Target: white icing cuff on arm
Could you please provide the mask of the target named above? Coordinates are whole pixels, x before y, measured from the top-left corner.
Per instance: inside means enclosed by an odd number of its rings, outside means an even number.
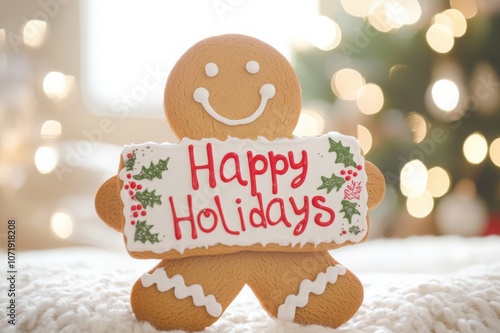
[[[344,275],[346,271],[345,267],[338,265],[328,267],[324,273],[320,272],[317,276],[314,282],[308,279],[304,279],[300,284],[297,296],[292,294],[287,296],[284,303],[278,307],[277,318],[284,321],[293,321],[295,317],[296,307],[304,307],[308,302],[309,295],[311,292],[317,295],[321,295],[325,290],[328,283],[335,283],[339,275]]]
[[[179,299],[183,299],[191,296],[193,299],[193,303],[197,306],[204,306],[208,314],[214,317],[219,317],[222,313],[222,306],[212,294],[205,296],[202,286],[198,284],[194,284],[187,287],[182,276],[178,274],[169,279],[164,269],[165,268],[158,268],[151,274],[146,273],[142,275],[141,280],[143,287],[149,287],[156,283],[157,289],[161,292],[165,292],[173,288],[175,297]]]

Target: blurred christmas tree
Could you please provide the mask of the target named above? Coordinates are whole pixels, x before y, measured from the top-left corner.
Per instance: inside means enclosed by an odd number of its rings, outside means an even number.
[[[335,130],[357,136],[369,160],[375,163],[384,173],[390,192],[392,187],[397,195],[400,210],[411,218],[425,219],[439,234],[454,233],[465,235],[485,234],[486,223],[496,223],[492,217],[500,211],[500,4],[494,1],[457,0],[437,2],[411,0],[345,1],[324,2],[317,32],[309,40],[317,48],[301,48],[297,53],[297,71],[302,85],[304,106],[323,115],[325,123],[324,131]]]

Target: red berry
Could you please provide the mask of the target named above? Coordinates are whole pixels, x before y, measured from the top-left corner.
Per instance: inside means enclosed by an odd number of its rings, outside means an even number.
[[[127,158],[130,158],[128,159],[132,158],[133,155],[130,153],[128,153],[127,156]]]
[[[133,217],[137,218],[138,217],[138,213],[136,210],[133,214]]]
[[[131,222],[131,225],[135,225],[135,221],[133,219]]]
[[[358,175],[357,172],[354,172],[353,175],[355,177]]]
[[[364,168],[360,165],[358,165],[357,168],[357,170],[361,170]]]
[[[129,179],[133,176],[131,174],[127,174],[126,178],[127,177]]]
[[[140,204],[139,204],[135,207],[137,207],[137,210],[141,210],[142,209],[142,205]]]
[[[351,180],[351,176],[347,176],[345,179],[348,181]]]
[[[237,198],[236,201],[237,204],[240,204],[241,203],[241,199],[239,198]]]
[[[137,185],[137,189],[139,190],[142,189],[142,185],[138,184],[140,185]]]
[[[131,206],[132,211],[135,211],[136,210],[136,206],[134,205]]]
[[[129,191],[129,195],[133,195],[134,192],[131,190]]]
[[[131,182],[130,185],[131,188],[136,188],[136,183],[135,182]]]
[[[349,175],[353,173],[352,169],[351,171],[350,169],[348,172]]]
[[[127,185],[124,186],[125,189],[129,189],[129,186]]]
[[[145,210],[144,209],[141,213],[142,216],[145,216],[147,214]]]
[[[341,175],[345,175],[346,173],[346,171],[345,170],[341,170],[340,174],[341,172]]]
[[[348,233],[344,230],[342,232],[342,234],[346,235],[344,234]]]
[[[131,198],[133,200],[135,200],[135,196],[132,195]]]

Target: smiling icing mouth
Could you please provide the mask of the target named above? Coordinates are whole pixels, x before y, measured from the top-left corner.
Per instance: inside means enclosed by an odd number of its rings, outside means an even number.
[[[257,119],[263,112],[266,106],[267,101],[272,98],[275,94],[275,85],[267,83],[261,86],[260,90],[261,100],[260,104],[256,111],[248,117],[240,119],[229,119],[218,114],[213,108],[210,104],[209,99],[209,93],[207,89],[203,87],[200,87],[195,90],[193,96],[196,102],[200,103],[208,114],[216,120],[230,126],[242,125],[251,123]]]

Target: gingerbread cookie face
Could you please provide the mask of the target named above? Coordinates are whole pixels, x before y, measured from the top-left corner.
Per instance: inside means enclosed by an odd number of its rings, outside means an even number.
[[[298,80],[288,61],[274,48],[254,38],[240,35],[225,35],[206,39],[196,44],[182,56],[171,71],[165,90],[164,108],[169,124],[176,135],[180,138],[186,137],[191,139],[214,138],[224,140],[229,136],[233,137],[255,139],[260,136],[270,139],[290,137],[299,117],[301,106],[301,93]]]

